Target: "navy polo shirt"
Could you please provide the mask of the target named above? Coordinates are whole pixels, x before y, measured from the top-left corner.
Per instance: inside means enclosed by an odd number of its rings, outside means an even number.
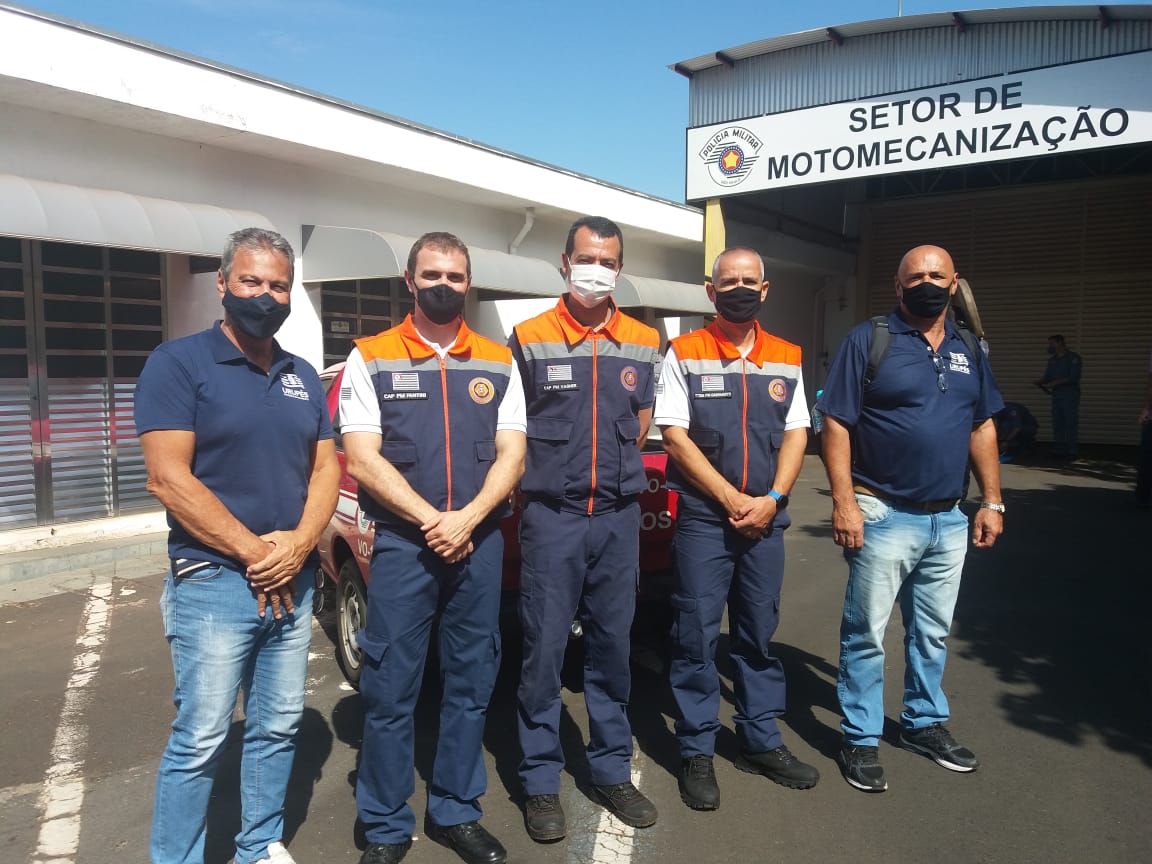
[[[853,480],[886,498],[917,503],[960,498],[966,477],[971,429],[1000,410],[1004,405],[986,357],[974,358],[949,319],[945,319],[945,338],[935,355],[922,334],[894,312],[887,317],[891,338],[890,348],[871,385],[864,385],[873,328],[871,320],[860,324],[849,333],[833,359],[818,407],[850,429],[853,437]],[[941,374],[946,389],[940,389]]]
[[[135,421],[138,434],[159,430],[184,430],[196,433],[192,472],[254,535],[296,528],[303,513],[311,470],[311,448],[315,441],[333,438],[323,387],[312,365],[275,345],[269,374],[250,362],[221,330],[219,320],[214,326],[197,334],[163,343],[151,354],[137,384],[135,395]],[[197,541],[169,514],[169,556],[208,561],[243,570],[241,563]],[[315,563],[315,551],[308,563]]]

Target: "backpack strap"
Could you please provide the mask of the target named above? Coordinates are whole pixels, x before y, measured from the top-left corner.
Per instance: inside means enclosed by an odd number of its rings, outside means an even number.
[[[891,345],[891,335],[888,325],[887,316],[882,315],[871,318],[872,328],[868,361],[863,381],[864,386],[869,386],[873,383],[878,369],[887,355]]]

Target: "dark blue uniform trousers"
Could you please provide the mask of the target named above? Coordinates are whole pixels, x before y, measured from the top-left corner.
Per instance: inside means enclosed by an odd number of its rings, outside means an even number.
[[[779,524],[761,540],[749,541],[712,513],[696,515],[683,495],[674,542],[675,591],[671,600],[674,608],[673,645],[670,680],[680,715],[675,726],[682,757],[713,755],[719,723],[720,690],[715,658],[725,604],[728,603],[736,730],[740,748],[753,754],[773,749],[783,743],[775,721],[785,710],[785,677],[780,661],[769,654],[770,642],[777,627],[784,565],[783,526]]]
[[[479,819],[482,812],[477,800],[487,791],[482,745],[486,712],[498,670],[500,647],[499,618],[503,540],[494,524],[473,535],[474,552],[461,563],[450,566],[424,545],[418,531],[384,529],[377,531],[370,568],[367,623],[359,638],[364,657],[360,686],[366,718],[355,794],[359,813],[369,843],[402,843],[413,835],[414,815],[406,800],[414,793],[414,710],[418,699],[433,619],[439,618],[439,648],[442,689],[439,732],[432,777],[428,787],[428,815],[435,824],[449,826]]]
[[[635,501],[615,511],[591,516],[553,509],[538,501],[528,501],[521,522],[522,565],[520,611],[524,642],[524,657],[518,695],[519,738],[523,754],[520,773],[526,795],[558,794],[564,760],[559,734],[561,710],[560,675],[571,624],[578,614],[583,625],[586,648],[584,690],[590,733],[587,754],[592,784],[607,785],[629,782],[633,740],[626,709],[630,693],[630,630],[635,611],[638,570],[640,507]]]

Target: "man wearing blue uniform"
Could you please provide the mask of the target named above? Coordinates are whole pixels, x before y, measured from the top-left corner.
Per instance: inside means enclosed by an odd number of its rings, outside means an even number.
[[[486,711],[498,671],[500,652],[499,609],[504,544],[497,520],[508,511],[508,498],[523,470],[525,442],[522,386],[509,349],[471,332],[461,317],[471,277],[468,248],[452,234],[438,232],[423,235],[410,250],[405,277],[416,303],[413,313],[392,330],[358,341],[349,358],[340,397],[340,420],[349,473],[359,482],[361,507],[377,523],[368,588],[368,616],[358,641],[365,657],[360,684],[366,718],[355,797],[368,842],[361,864],[397,864],[407,853],[414,830],[414,815],[407,801],[414,790],[414,718],[432,625],[438,619],[442,692],[437,750],[428,795],[425,835],[455,850],[468,864],[503,864],[506,849],[479,822],[486,779],[482,745]]]
[[[615,223],[600,217],[585,217],[572,224],[560,265],[570,288],[554,308],[517,326],[509,341],[526,389],[528,438],[521,531],[522,570],[520,611],[524,635],[524,657],[518,697],[519,737],[523,755],[520,772],[526,795],[525,820],[527,834],[539,842],[563,838],[567,824],[559,795],[564,760],[560,740],[560,673],[572,621],[579,614],[586,642],[584,693],[589,719],[588,762],[594,793],[622,822],[644,828],[657,821],[656,807],[631,783],[632,734],[627,712],[630,689],[630,629],[634,615],[639,562],[640,492],[647,487],[641,452],[650,423],[659,356],[657,331],[620,312],[610,298],[623,261],[622,235]]]
[[[236,864],[293,864],[282,842],[284,800],[303,708],[316,558],[314,545],[335,509],[340,474],[322,385],[309,363],[281,349],[272,337],[289,313],[294,259],[290,245],[277,233],[251,227],[230,235],[217,280],[225,317],[206,331],[162,344],[149,358],[135,392],[135,416],[148,472],[148,488],[168,510],[170,569],[161,601],[166,636],[172,648],[177,714],[158,772],[150,852],[154,864],[203,864],[208,802],[239,690],[243,691],[245,718],[241,772],[242,827],[236,838]]]
[[[725,605],[729,612],[736,731],[741,751],[735,767],[797,790],[811,788],[819,779],[817,769],[798,760],[783,742],[776,721],[785,711],[784,668],[769,647],[777,625],[784,570],[783,532],[790,524],[787,498],[801,467],[810,423],[803,387],[800,347],[764,332],[756,319],[769,288],[760,256],[751,248],[728,248],[716,258],[707,291],[719,317],[707,327],[670,341],[654,412],[668,455],[668,486],[680,493],[673,555],[675,571],[673,649],[670,678],[680,716],[675,724],[682,760],[679,782],[682,801],[695,810],[717,810],[720,798],[712,759],[719,727],[720,688],[715,658]]]
[[[1048,359],[1044,375],[1034,383],[1051,395],[1051,413],[1053,432],[1053,454],[1056,458],[1071,460],[1076,458],[1078,453],[1078,426],[1080,397],[1081,361],[1080,355],[1067,349],[1064,335],[1054,334],[1048,340]]]
[[[1003,529],[996,430],[991,417],[1004,406],[985,357],[966,343],[947,314],[959,278],[947,251],[930,245],[910,250],[901,261],[895,282],[900,306],[886,320],[891,342],[882,364],[870,369],[870,351],[876,325],[869,320],[852,330],[834,356],[818,407],[824,412],[823,453],[832,493],[834,541],[844,548],[849,572],[841,629],[838,693],[843,714],[843,743],[838,759],[847,783],[863,791],[882,792],[888,787],[877,749],[883,729],[884,631],[898,597],[905,627],[905,688],[900,745],[957,772],[972,772],[980,764],[971,750],[958,744],[946,727],[950,707],[941,686],[948,635],[967,548],[968,518],[958,507],[970,461],[984,496],[971,535],[976,547],[991,547]]]

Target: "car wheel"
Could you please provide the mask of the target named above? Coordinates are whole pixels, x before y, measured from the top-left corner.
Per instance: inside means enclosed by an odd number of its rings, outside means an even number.
[[[350,558],[341,565],[339,574],[338,605],[338,655],[340,664],[347,679],[352,685],[358,687],[361,673],[362,661],[362,653],[356,638],[367,622],[367,605],[366,594],[356,561]]]

